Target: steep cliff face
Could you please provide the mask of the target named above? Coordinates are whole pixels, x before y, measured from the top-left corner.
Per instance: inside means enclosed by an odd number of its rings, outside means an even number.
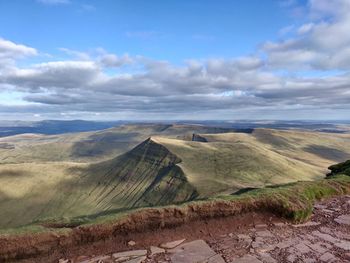
[[[95,184],[95,188],[90,192],[90,196],[95,196],[95,202],[102,210],[114,208],[125,208],[145,206],[153,206],[184,202],[194,199],[198,194],[196,190],[188,181],[181,168],[177,165],[182,160],[162,145],[149,138],[145,141],[127,153],[110,161],[94,165],[89,169],[86,180],[92,180]]]

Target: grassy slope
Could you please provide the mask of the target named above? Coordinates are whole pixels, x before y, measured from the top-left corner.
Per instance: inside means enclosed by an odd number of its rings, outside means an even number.
[[[222,191],[238,189],[249,187],[262,187],[266,185],[281,184],[301,180],[313,180],[322,178],[330,164],[334,163],[333,158],[329,159],[329,154],[338,149],[344,154],[338,157],[338,161],[345,159],[350,156],[350,135],[346,134],[335,135],[331,134],[294,131],[282,131],[262,129],[257,129],[253,134],[235,133],[213,134],[200,134],[209,142],[194,142],[158,137],[154,139],[166,147],[183,160],[179,165],[185,173],[190,183],[196,187],[201,196],[206,197]],[[327,153],[322,152],[310,151],[309,149],[328,149]]]
[[[115,212],[136,206],[163,205],[191,200],[195,197],[208,197],[221,193],[229,193],[245,187],[260,187],[265,185],[286,183],[291,181],[316,179],[322,177],[327,166],[335,162],[326,158],[338,147],[342,158],[349,154],[345,151],[349,148],[349,134],[324,134],[292,131],[258,130],[251,134],[233,133],[217,135],[201,134],[210,142],[194,142],[162,137],[156,137],[142,144],[131,151],[108,161],[91,165],[64,162],[7,164],[2,164],[0,170],[0,209],[6,212],[6,217],[0,217],[0,226],[16,226],[49,217],[73,217],[91,214],[104,214],[111,211]],[[188,127],[157,127],[159,133],[180,134],[188,140]],[[310,146],[321,151],[309,150]],[[324,148],[329,149],[325,157]],[[132,128],[124,127],[128,131]]]
[[[6,213],[6,217],[0,217],[0,226],[17,226],[35,220],[54,217],[56,218],[78,216],[88,214],[102,213],[108,210],[118,211],[133,207],[144,206],[164,205],[192,200],[198,195],[195,188],[190,184],[180,168],[175,164],[182,161],[164,147],[150,140],[146,140],[131,151],[112,160],[90,165],[76,164],[50,163],[50,169],[46,169],[48,164],[28,164],[2,165],[8,167],[0,178],[1,185],[0,189],[0,206],[2,211]]]
[[[187,222],[193,220],[223,216],[229,216],[250,211],[268,211],[284,217],[295,222],[304,222],[311,216],[314,203],[319,200],[350,193],[350,176],[338,175],[326,179],[322,179],[310,182],[299,182],[253,190],[239,195],[220,195],[206,200],[189,202],[178,206],[170,206],[150,208],[140,208],[116,213],[112,212],[99,216],[89,216],[66,219],[63,222],[62,228],[58,227],[60,221],[55,221],[57,227],[53,228],[37,223],[18,228],[0,230],[0,238],[15,235],[19,235],[31,233],[49,232],[62,233],[68,236],[74,229],[65,228],[66,225],[80,225],[80,232],[85,233],[91,238],[97,233],[104,229],[106,233],[118,233],[118,231],[128,231],[128,228],[135,230],[139,229],[147,229],[147,224],[153,226],[171,227],[177,224],[182,224]],[[96,236],[98,241],[101,237]]]

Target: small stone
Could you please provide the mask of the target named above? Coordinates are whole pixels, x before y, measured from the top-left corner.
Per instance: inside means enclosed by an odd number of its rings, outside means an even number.
[[[252,242],[251,247],[254,249],[261,247],[263,244],[264,243],[258,242]]]
[[[251,239],[249,235],[239,234],[237,236],[239,240],[244,240]]]
[[[341,240],[340,242],[336,243],[333,244],[339,248],[349,251],[350,251],[350,241]]]
[[[116,263],[123,262],[127,260],[129,260],[133,258],[134,257],[119,257],[116,259],[115,260]]]
[[[348,260],[350,263],[350,253],[346,253],[344,256],[344,258]]]
[[[276,247],[276,245],[269,245],[265,246],[262,246],[255,249],[257,251],[255,252],[264,253],[274,250]]]
[[[164,243],[160,245],[161,248],[170,249],[174,248],[178,246],[183,243],[186,239],[181,239],[183,240],[178,240],[170,242]]]
[[[123,258],[138,257],[147,255],[147,250],[129,250],[131,251],[127,251],[115,253],[111,256],[116,259]]]
[[[311,249],[320,254],[324,254],[328,249],[325,248],[321,245],[324,244],[319,242],[317,243],[308,245]]]
[[[303,224],[294,225],[292,226],[296,228],[303,227],[317,226],[321,224],[320,222],[309,221],[311,222],[307,222]]]
[[[332,214],[334,211],[327,209],[322,209],[323,212],[327,213]]]
[[[320,209],[320,210],[328,208],[327,207],[327,206],[319,204],[318,204],[314,205],[315,210],[316,209]]]
[[[59,259],[59,263],[67,263],[70,261],[67,259]]]
[[[152,256],[158,254],[165,253],[165,249],[154,246],[151,246],[150,249],[150,256]]]
[[[279,227],[284,227],[286,224],[282,222],[277,222],[279,223],[274,223],[273,222],[274,226]]]
[[[313,235],[322,239],[326,241],[331,243],[335,243],[339,241],[338,240],[330,235],[329,234],[325,234],[318,231],[313,231],[312,233]]]
[[[342,215],[340,216],[333,220],[340,224],[350,225],[350,215]]]
[[[278,262],[267,253],[259,253],[261,260],[265,263],[276,263]]]
[[[258,231],[256,232],[256,236],[261,237],[267,238],[271,238],[275,236],[270,232],[271,231],[265,230],[263,231]]]
[[[136,242],[132,240],[128,242],[128,246],[135,246],[136,244]]]
[[[296,242],[293,240],[285,240],[287,241],[283,241],[277,244],[276,247],[278,247],[279,249],[283,249],[293,246],[291,245],[295,245]]]
[[[148,258],[145,256],[141,256],[143,257],[139,257],[123,262],[124,263],[140,263],[146,260]]]
[[[336,260],[335,256],[329,252],[326,252],[326,253],[322,255],[319,259],[324,262],[332,262]]]
[[[258,230],[263,230],[267,229],[268,226],[265,224],[259,224],[254,227]]]
[[[234,234],[233,233],[229,233],[228,235],[230,238],[234,237]]]
[[[242,257],[234,260],[233,259],[232,263],[261,263],[263,262],[259,260],[255,257],[250,255],[246,255]]]
[[[300,252],[300,253],[305,254],[310,252],[311,250],[309,247],[302,243],[298,244],[294,247]]]
[[[105,256],[99,256],[95,257],[82,261],[77,261],[80,263],[93,263],[110,259],[111,257],[107,255],[103,255]]]
[[[304,258],[303,261],[305,263],[314,263],[317,261],[315,259],[311,258]]]
[[[290,254],[289,256],[288,254],[287,261],[288,262],[295,262],[296,258],[296,255],[294,254]]]
[[[225,262],[221,256],[222,255],[218,255],[218,254],[214,256],[209,258],[205,263],[225,263]]]

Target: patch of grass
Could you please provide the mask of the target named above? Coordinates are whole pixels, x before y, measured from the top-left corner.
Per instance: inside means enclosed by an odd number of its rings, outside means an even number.
[[[253,190],[240,195],[220,196],[216,198],[235,202],[239,202],[256,203],[260,206],[277,213],[296,222],[301,222],[306,220],[312,215],[313,206],[316,201],[334,196],[346,194],[350,192],[350,177],[343,175],[338,175],[331,178],[319,180],[311,182],[298,182],[280,186],[276,186]]]
[[[9,236],[13,236],[31,234],[36,234],[52,232],[58,234],[67,234],[72,230],[68,228],[49,228],[41,225],[35,224],[31,224],[29,225],[23,226],[15,228],[0,229],[0,237]]]

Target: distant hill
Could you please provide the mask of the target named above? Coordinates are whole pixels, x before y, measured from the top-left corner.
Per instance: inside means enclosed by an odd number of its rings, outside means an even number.
[[[23,134],[9,137],[0,138],[0,163],[13,163],[36,162],[58,161],[77,162],[95,162],[110,159],[126,152],[151,136],[163,136],[187,140],[191,140],[194,133],[221,133],[238,131],[235,129],[210,127],[199,125],[159,124],[129,124],[98,131],[74,133],[55,135]],[[11,151],[8,150],[9,146]]]
[[[60,120],[44,120],[46,121],[32,122],[16,121],[10,122],[11,121],[4,122],[0,122],[0,137],[10,136],[20,134],[31,133],[51,135],[52,134],[59,134],[73,132],[95,131],[110,128],[121,124],[124,122],[113,121],[115,122],[101,122],[95,121],[73,120],[66,120],[68,121]]]

